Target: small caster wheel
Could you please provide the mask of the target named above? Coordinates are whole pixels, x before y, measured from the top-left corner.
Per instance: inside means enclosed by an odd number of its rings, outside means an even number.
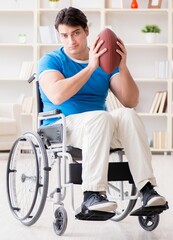
[[[53,222],[53,227],[56,234],[60,236],[63,235],[63,234],[65,231],[67,227],[67,214],[65,209],[63,208],[65,207],[58,207],[55,212],[54,214],[55,216],[55,220]]]
[[[159,222],[160,219],[158,214],[154,215],[148,216],[138,216],[139,224],[140,222],[141,227],[147,231],[151,231],[153,230],[158,226]]]

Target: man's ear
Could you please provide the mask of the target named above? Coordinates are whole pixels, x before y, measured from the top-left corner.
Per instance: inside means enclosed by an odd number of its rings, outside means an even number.
[[[90,35],[89,34],[89,30],[88,25],[85,29],[86,36]]]

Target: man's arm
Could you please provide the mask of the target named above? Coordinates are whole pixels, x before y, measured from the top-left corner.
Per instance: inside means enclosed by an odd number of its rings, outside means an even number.
[[[79,72],[73,76],[69,78],[64,78],[64,77],[60,72],[54,71],[48,71],[42,74],[40,79],[39,81],[42,89],[51,102],[55,104],[60,104],[68,99],[78,92],[81,88],[88,80],[94,71],[99,65],[99,57],[107,50],[105,49],[101,50],[103,51],[98,52],[98,51],[100,47],[103,43],[103,41],[98,42],[98,38],[97,38],[90,50],[89,53],[89,62],[86,68],[83,69]]]
[[[135,108],[138,103],[139,95],[139,91],[137,86],[127,67],[126,62],[126,58],[127,54],[126,49],[122,41],[120,40],[121,41],[116,43],[121,47],[121,51],[117,49],[117,51],[121,56],[121,61],[119,67],[120,72],[112,77],[110,83],[110,88],[111,90],[114,94],[125,107],[133,108],[134,106]]]
[[[43,73],[39,81],[42,89],[51,102],[55,104],[60,104],[68,99],[74,95],[87,81],[91,75],[93,71],[92,67],[88,66],[72,77],[68,78],[64,78],[64,77],[60,72],[54,71],[50,71]]]

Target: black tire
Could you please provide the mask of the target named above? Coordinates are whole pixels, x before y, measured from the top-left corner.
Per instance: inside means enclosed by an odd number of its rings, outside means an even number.
[[[148,216],[139,216],[138,218],[140,226],[147,231],[151,231],[155,229],[158,225],[160,220],[160,217],[157,213],[156,215]]]
[[[65,209],[63,209],[65,208],[61,206],[57,208],[55,212],[55,219],[53,223],[53,227],[56,234],[60,236],[63,235],[63,234],[65,231],[67,227],[67,223],[68,221],[67,217],[67,213]]]
[[[47,196],[49,177],[49,171],[47,155],[46,150],[42,141],[40,137],[37,133],[30,132],[26,132],[15,141],[11,149],[8,160],[7,167],[7,195],[10,208],[15,217],[23,223],[24,225],[29,226],[35,223],[39,218],[44,208]]]

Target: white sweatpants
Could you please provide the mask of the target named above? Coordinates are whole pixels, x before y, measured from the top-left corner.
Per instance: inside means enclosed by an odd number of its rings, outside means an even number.
[[[83,166],[82,175],[83,182],[82,187],[83,191],[107,191],[107,176],[109,157],[109,153],[110,147],[113,148],[123,147],[129,163],[130,170],[136,186],[140,190],[149,180],[154,187],[156,183],[151,163],[151,154],[144,126],[140,118],[133,109],[125,108],[121,108],[111,112],[101,111],[92,111],[79,114],[71,115],[66,118],[67,130],[67,142],[68,144],[82,149],[82,162]]]

